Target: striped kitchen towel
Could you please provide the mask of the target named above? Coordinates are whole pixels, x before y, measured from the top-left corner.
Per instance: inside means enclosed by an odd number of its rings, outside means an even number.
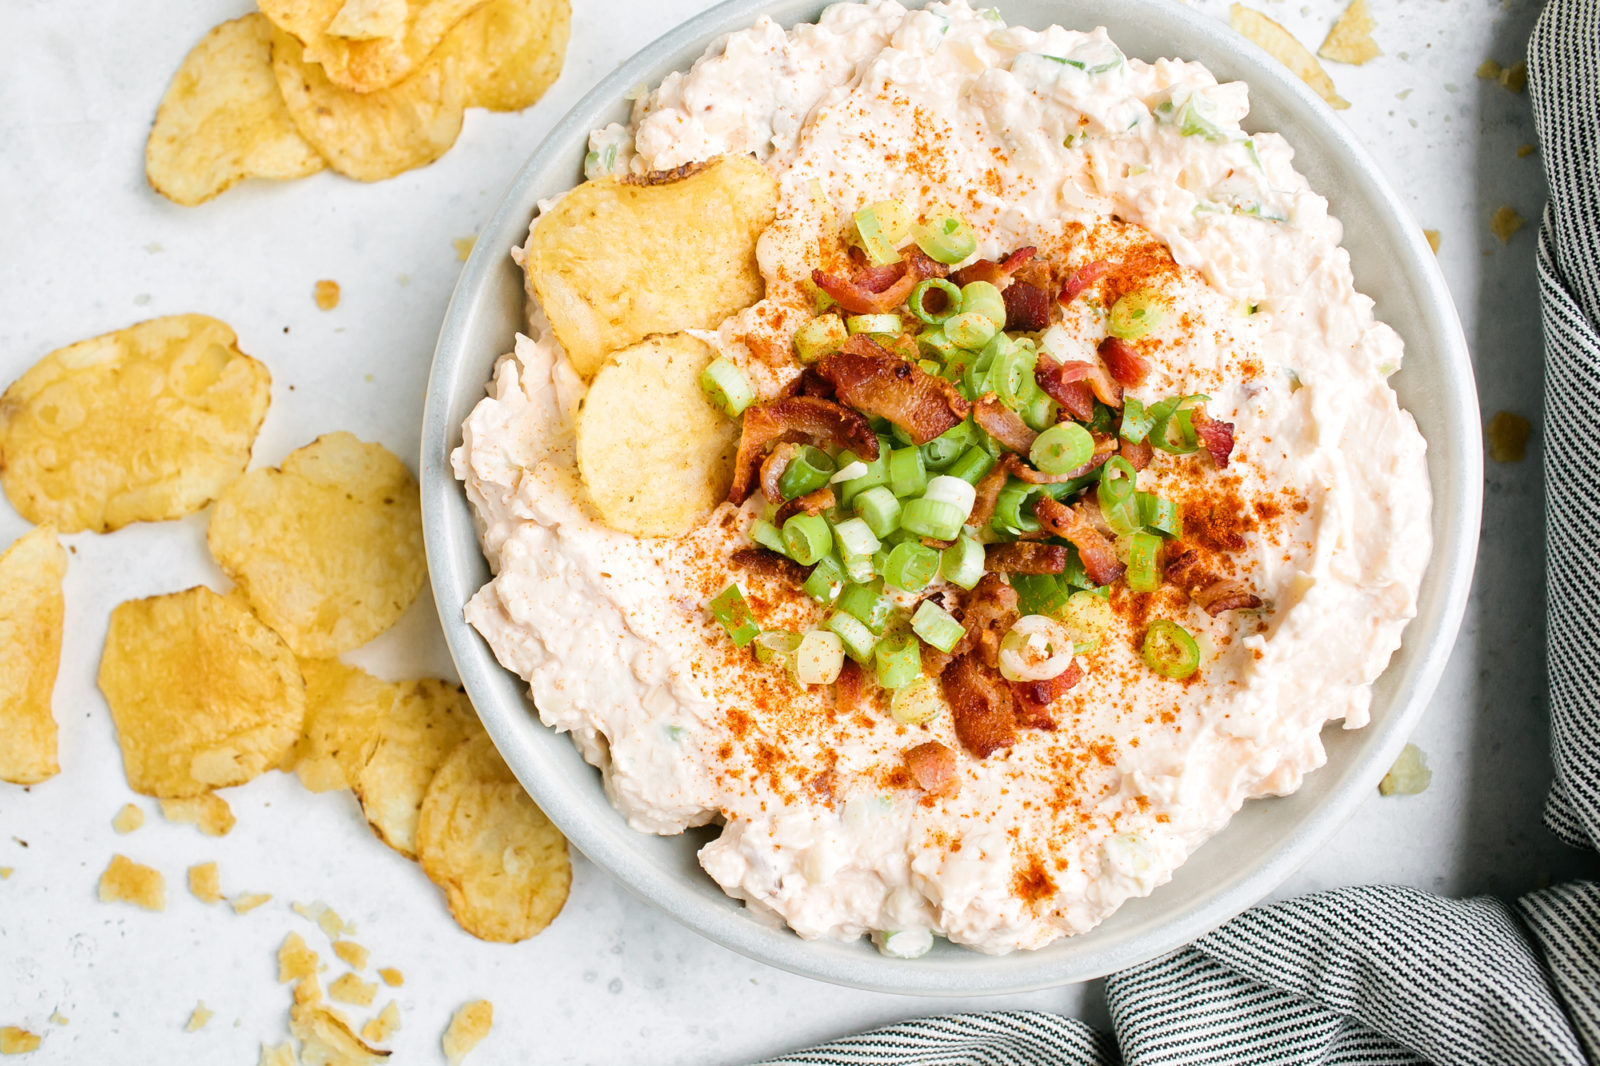
[[[1393,885],[1340,889],[1251,910],[1183,950],[1111,976],[1106,987],[1115,1034],[1101,1034],[1079,1021],[1033,1011],[971,1014],[910,1021],[772,1060],[763,1066],[1112,1066],[1281,1066],[1285,1064],[1600,1065],[1600,883],[1568,883],[1525,896],[1512,905],[1487,897],[1456,901]],[[1555,778],[1546,808],[1546,823],[1570,844],[1600,848],[1600,597],[1600,495],[1593,490],[1600,436],[1593,427],[1600,395],[1600,0],[1550,0],[1529,42],[1528,82],[1551,193],[1540,234],[1538,265],[1546,355],[1545,454],[1548,572],[1548,652]]]

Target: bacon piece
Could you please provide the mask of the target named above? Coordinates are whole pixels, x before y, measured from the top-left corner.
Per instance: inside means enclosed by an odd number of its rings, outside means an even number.
[[[1017,731],[1011,692],[1000,677],[982,663],[975,651],[955,658],[941,674],[941,686],[946,700],[951,706],[953,723],[957,737],[965,748],[980,759],[1015,743]]]
[[[1063,307],[1069,304],[1086,289],[1092,285],[1109,270],[1110,264],[1104,260],[1095,260],[1077,269],[1067,280],[1057,299]]]
[[[1003,446],[1026,456],[1038,435],[1013,411],[1003,405],[993,393],[986,393],[972,406],[971,411],[974,422]]]
[[[1233,609],[1252,609],[1262,606],[1262,600],[1250,592],[1237,580],[1221,577],[1206,567],[1196,552],[1190,549],[1183,552],[1165,568],[1164,574],[1167,580],[1178,587],[1195,603],[1213,617]]]
[[[918,249],[912,248],[909,260],[893,265],[901,267],[900,273],[891,283],[880,289],[872,289],[858,280],[860,275],[848,279],[817,269],[812,270],[812,281],[839,304],[845,311],[858,314],[885,313],[893,310],[904,302],[917,283],[928,278],[945,276],[947,268],[928,257]],[[868,280],[875,285],[881,283],[882,275],[874,273]]]
[[[917,445],[924,444],[964,421],[970,407],[952,383],[927,373],[913,363],[889,353],[865,334],[852,334],[841,351],[824,356],[816,365],[818,372],[832,384],[841,402],[870,416],[884,417],[909,434]]]
[[[1084,380],[1094,368],[1090,363],[1078,361],[1059,362],[1047,353],[1040,352],[1036,366],[1035,377],[1039,387],[1075,419],[1086,422],[1094,417],[1094,395]]]
[[[993,517],[999,494],[1006,484],[1009,474],[1007,460],[1015,461],[1015,456],[1008,455],[990,469],[975,485],[975,501],[966,523],[981,529],[985,528]]]
[[[906,750],[904,754],[907,767],[912,777],[923,791],[933,796],[948,797],[956,795],[959,791],[960,782],[957,772],[956,752],[938,741],[929,741]]]
[[[1043,574],[1058,574],[1065,570],[1068,559],[1068,549],[1060,545],[1018,541],[1009,543],[999,543],[987,545],[985,551],[985,568],[990,571],[1002,573]]]
[[[759,480],[763,494],[769,502],[776,504],[782,503],[783,499],[779,487],[779,482],[784,471],[795,456],[799,453],[800,445],[792,442],[785,442],[776,446],[761,463]]]
[[[786,502],[776,513],[773,519],[773,524],[781,528],[788,518],[801,513],[815,515],[832,508],[837,504],[833,487],[825,485],[819,489]]]
[[[1000,287],[1014,273],[1033,258],[1036,250],[1032,245],[1014,251],[998,262],[986,259],[980,259],[950,275],[950,280],[959,287],[974,281],[985,281]]]
[[[730,562],[737,568],[765,577],[783,580],[791,584],[802,584],[809,575],[809,569],[778,553],[764,547],[754,546],[737,549],[730,555]]]
[[[1115,336],[1107,336],[1098,346],[1098,353],[1113,378],[1123,386],[1136,386],[1143,383],[1151,369],[1148,361],[1123,339]]]
[[[1125,440],[1121,440],[1119,450],[1121,455],[1133,468],[1137,472],[1142,471],[1148,467],[1153,458],[1154,450],[1148,441],[1132,442]]]
[[[1017,593],[997,573],[986,573],[966,596],[962,618],[965,633],[951,653],[958,656],[971,652],[978,655],[980,662],[991,669],[997,668],[1000,641],[1019,617]]]
[[[1234,423],[1213,419],[1206,413],[1202,404],[1191,409],[1192,423],[1199,441],[1211,456],[1217,468],[1226,469],[1234,444]]]
[[[777,443],[801,440],[815,444],[849,448],[868,460],[876,459],[879,451],[878,441],[865,417],[832,401],[816,397],[793,396],[751,406],[745,410],[729,498],[735,504],[743,503],[753,489],[768,446]]]
[[[903,260],[895,263],[880,265],[866,265],[857,270],[852,279],[855,284],[868,291],[876,293],[884,291],[907,272],[908,264]]]
[[[1056,677],[1042,681],[1012,682],[1011,686],[1014,702],[1014,718],[1020,726],[1052,731],[1058,726],[1056,720],[1049,707],[1083,678],[1084,672],[1076,659],[1069,664],[1068,668]]]
[[[865,696],[865,677],[861,665],[852,659],[846,658],[835,683],[834,694],[836,706],[841,710],[849,712],[859,709]]]
[[[1047,293],[1042,289],[1017,279],[1005,288],[1002,294],[1006,313],[1005,329],[1013,331],[1039,331],[1048,327],[1050,320],[1050,301]]]
[[[1089,521],[1081,508],[1069,507],[1045,495],[1035,503],[1035,513],[1044,528],[1054,535],[1068,540],[1078,551],[1087,576],[1098,585],[1110,584],[1121,577],[1127,568],[1117,558],[1112,542]]]
[[[798,376],[788,382],[780,394],[780,399],[795,396],[812,396],[833,399],[835,394],[832,384],[820,375],[813,366],[806,366]]]

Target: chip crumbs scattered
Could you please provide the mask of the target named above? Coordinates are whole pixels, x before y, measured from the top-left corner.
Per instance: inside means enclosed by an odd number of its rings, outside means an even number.
[[[216,837],[225,836],[236,825],[236,819],[226,801],[214,793],[205,793],[197,796],[177,799],[162,799],[160,803],[162,814],[167,821],[178,824],[193,824],[205,835]]]
[[[1379,56],[1381,52],[1371,35],[1377,24],[1367,8],[1366,0],[1353,0],[1332,27],[1317,53],[1321,57],[1333,61],[1355,65],[1361,65]]]
[[[48,1020],[53,1024],[60,1026],[64,1026],[69,1023],[69,1019],[60,1013],[59,1009],[55,1009]]]
[[[1533,154],[1535,150],[1534,145],[1530,143],[1522,144],[1516,151],[1517,158],[1524,158]]]
[[[452,239],[458,261],[465,262],[469,257],[475,245],[476,235]]]
[[[362,1007],[371,1006],[378,986],[375,982],[366,982],[353,973],[347,973],[334,980],[328,989],[328,996],[336,1001]]]
[[[1431,772],[1427,766],[1423,751],[1408,742],[1379,785],[1379,791],[1382,796],[1401,795],[1414,795],[1423,792],[1431,782]]]
[[[387,986],[394,987],[401,987],[404,983],[403,973],[399,969],[392,967],[384,967],[377,971],[378,975]]]
[[[369,950],[354,941],[346,940],[339,940],[332,944],[334,953],[349,966],[356,970],[361,970],[366,968],[370,955]]]
[[[1439,230],[1424,229],[1423,233],[1433,253],[1437,255],[1439,250],[1441,237]]]
[[[120,835],[125,835],[139,829],[144,824],[145,818],[144,810],[135,805],[130,803],[124,805],[114,817],[111,824],[114,830]]]
[[[1301,44],[1288,30],[1262,13],[1235,2],[1230,8],[1229,20],[1231,27],[1271,55],[1314,90],[1334,109],[1348,109],[1349,102],[1338,96],[1331,78],[1321,66],[1314,55]]]
[[[354,931],[353,923],[345,923],[333,909],[321,901],[314,901],[309,904],[295,902],[291,905],[295,913],[315,923],[330,940],[336,940],[345,933]]]
[[[13,1026],[0,1027],[0,1055],[16,1055],[28,1053],[38,1049],[41,1043],[41,1037],[24,1029]]]
[[[492,1004],[486,1000],[477,1000],[464,1005],[454,1014],[442,1039],[442,1047],[450,1066],[458,1066],[468,1053],[476,1047],[488,1034],[491,1028],[493,1011]]]
[[[262,1043],[257,1066],[299,1066],[290,1042],[285,1042],[272,1046]]]
[[[1502,205],[1494,213],[1490,221],[1490,231],[1503,243],[1508,243],[1511,237],[1524,226],[1524,220],[1517,211],[1508,205]]]
[[[229,902],[235,913],[241,915],[246,914],[269,901],[273,898],[271,894],[265,893],[242,893],[232,898]]]
[[[120,854],[115,854],[100,879],[98,889],[99,899],[103,902],[128,902],[152,911],[163,911],[165,904],[164,877],[158,870],[135,862]]]
[[[10,878],[14,872],[14,868],[10,867],[0,867],[0,880],[6,880]]]
[[[336,281],[329,279],[317,280],[314,286],[314,299],[317,307],[323,311],[331,311],[339,305],[340,299],[340,286]]]
[[[224,898],[220,888],[220,877],[217,863],[213,861],[193,865],[188,868],[188,886],[191,894],[204,903],[213,904],[220,902]]]
[[[1531,434],[1531,423],[1525,417],[1503,410],[1496,413],[1489,421],[1486,432],[1489,455],[1492,461],[1500,463],[1520,462],[1525,458],[1526,446]]]
[[[1491,58],[1485,60],[1480,64],[1475,73],[1478,78],[1486,80],[1497,80],[1501,75],[1503,68],[1499,62]]]
[[[185,1027],[185,1032],[194,1032],[204,1027],[215,1014],[203,1002],[198,1000]]]
[[[1527,79],[1526,61],[1519,61],[1501,71],[1498,80],[1503,87],[1514,93],[1523,93],[1526,87]]]
[[[368,1020],[361,1030],[361,1037],[369,1043],[380,1044],[388,1041],[401,1027],[401,1021],[397,1003],[391,1000],[378,1015]]]

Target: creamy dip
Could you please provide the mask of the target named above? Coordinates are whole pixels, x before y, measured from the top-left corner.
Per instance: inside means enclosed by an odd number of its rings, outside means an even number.
[[[1237,446],[1225,472],[1159,456],[1139,484],[1183,503],[1186,537],[1266,601],[1262,610],[1210,616],[1171,588],[1140,596],[1115,590],[1113,629],[1056,709],[1057,730],[1025,730],[1015,745],[981,760],[962,754],[956,796],[928,797],[906,782],[903,751],[931,738],[960,751],[947,714],[923,726],[900,725],[871,701],[844,707],[825,686],[803,689],[731,644],[703,607],[728,582],[741,581],[767,627],[809,628],[820,611],[794,591],[730,568],[757,502],[721,506],[687,538],[644,540],[603,527],[584,498],[574,460],[574,420],[585,389],[537,308],[467,422],[453,462],[477,513],[494,577],[465,608],[502,663],[526,680],[542,721],[572,736],[634,828],[664,835],[712,822],[722,827],[699,860],[726,892],[807,937],[874,937],[887,952],[916,955],[937,935],[988,953],[1038,947],[1093,927],[1129,898],[1149,893],[1251,797],[1291,793],[1324,759],[1323,724],[1365,725],[1372,689],[1411,616],[1430,545],[1424,442],[1385,379],[1400,366],[1402,344],[1354,287],[1339,224],[1293,166],[1291,147],[1278,134],[1241,132],[1248,92],[1189,61],[1125,59],[1103,31],[1024,30],[954,1],[911,12],[892,0],[830,6],[818,22],[787,31],[765,18],[637,100],[631,122],[594,133],[588,170],[647,172],[731,153],[754,153],[780,182],[778,220],[757,246],[768,298],[705,336],[769,397],[798,372],[787,338],[812,312],[802,285],[817,257],[817,232],[843,225],[862,205],[894,197],[921,214],[956,211],[978,232],[978,255],[995,258],[1027,244],[1055,262],[1145,255],[1181,313],[1148,339],[1154,372],[1130,394],[1150,403],[1175,394],[1207,393],[1211,416],[1234,423]],[[1177,620],[1201,642],[1202,669],[1184,683],[1153,674],[1140,659],[1139,636],[1155,616]],[[1091,360],[1105,323],[1096,303],[1067,306],[1057,341],[1072,358]]]

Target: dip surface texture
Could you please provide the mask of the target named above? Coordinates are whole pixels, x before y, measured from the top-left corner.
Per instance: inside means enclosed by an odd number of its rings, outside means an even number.
[[[1098,647],[1079,656],[1084,678],[1054,705],[1056,728],[1023,730],[1015,744],[979,760],[960,748],[948,712],[922,726],[896,723],[875,684],[854,698],[826,686],[802,687],[730,642],[704,604],[737,580],[764,628],[810,629],[823,611],[788,583],[735,569],[729,561],[761,503],[723,504],[686,537],[644,540],[602,526],[577,474],[574,425],[586,389],[537,308],[469,419],[453,461],[479,518],[484,552],[495,575],[465,609],[502,664],[526,680],[539,715],[602,770],[608,797],[638,830],[666,834],[713,822],[723,827],[699,858],[725,891],[809,937],[875,937],[886,951],[915,953],[931,933],[988,953],[1035,948],[1093,927],[1129,898],[1149,893],[1251,797],[1291,793],[1325,758],[1319,732],[1328,721],[1365,725],[1372,690],[1411,617],[1430,546],[1424,442],[1385,379],[1401,364],[1402,342],[1355,289],[1338,222],[1292,166],[1292,149],[1278,134],[1241,132],[1248,93],[1192,62],[1125,59],[1103,32],[1011,28],[959,2],[913,11],[883,0],[830,7],[817,24],[786,30],[764,19],[636,101],[632,122],[594,133],[588,171],[646,173],[725,155],[754,154],[779,182],[778,218],[757,245],[767,297],[703,336],[770,398],[800,372],[789,338],[813,313],[809,273],[848,262],[839,232],[859,207],[893,197],[924,218],[952,211],[971,223],[982,258],[1030,245],[1058,290],[1073,268],[1102,259],[1124,265],[1115,284],[1158,291],[1172,310],[1137,346],[1152,370],[1128,395],[1150,404],[1170,396],[1205,393],[1211,417],[1233,423],[1236,445],[1225,470],[1194,456],[1157,454],[1138,484],[1183,505],[1183,545],[1266,601],[1261,609],[1209,615],[1170,584],[1144,594],[1113,588],[1110,626]],[[1154,619],[1175,620],[1200,642],[1201,669],[1181,682],[1153,673],[1139,644]],[[1093,361],[1113,292],[1052,307],[1064,357]],[[947,798],[924,794],[906,772],[905,750],[934,739],[956,751],[959,790]]]

